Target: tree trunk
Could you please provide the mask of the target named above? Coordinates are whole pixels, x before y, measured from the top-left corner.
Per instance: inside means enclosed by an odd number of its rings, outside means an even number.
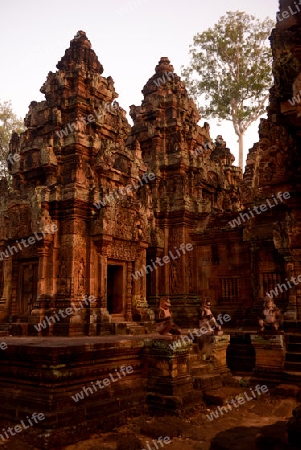
[[[243,171],[243,133],[239,134],[239,140],[238,138],[239,146],[239,166]]]

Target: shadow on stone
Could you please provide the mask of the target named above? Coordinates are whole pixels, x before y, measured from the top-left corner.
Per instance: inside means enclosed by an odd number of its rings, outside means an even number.
[[[139,439],[138,439],[134,433],[123,433],[119,435],[116,450],[141,450],[143,446]]]
[[[183,424],[183,420],[177,417],[162,417],[160,423],[155,422],[150,424],[145,422],[140,429],[140,433],[151,438],[156,439],[160,436],[164,437],[167,436],[172,439],[172,438],[180,436],[183,432],[186,426]]]
[[[298,448],[287,443],[286,432],[286,421],[279,421],[274,424],[262,427],[237,427],[218,433],[211,442],[210,450],[296,450]]]

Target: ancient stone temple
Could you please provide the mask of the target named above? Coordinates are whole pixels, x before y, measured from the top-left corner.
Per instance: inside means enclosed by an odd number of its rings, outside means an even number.
[[[267,119],[261,119],[258,141],[249,152],[244,176],[234,164],[234,158],[221,135],[212,141],[209,123],[198,125],[200,118],[195,105],[167,57],[162,57],[142,91],[144,98],[141,105],[129,107],[134,126],[129,125],[125,112],[117,102],[113,79],[102,77],[103,69],[84,32],[79,30],[58,65],[56,74],[50,72],[41,90],[47,99],[42,102],[32,102],[25,120],[27,129],[21,136],[13,135],[10,152],[20,160],[10,165],[14,190],[1,199],[1,302],[0,317],[3,323],[19,324],[23,334],[38,334],[36,325],[48,317],[48,325],[38,333],[65,335],[145,332],[152,329],[155,309],[162,295],[169,295],[177,323],[187,328],[198,324],[200,302],[209,297],[217,312],[226,312],[232,316],[231,326],[242,320],[255,318],[254,312],[266,294],[279,286],[275,299],[288,321],[296,321],[301,315],[300,285],[283,285],[300,274],[300,210],[298,197],[300,157],[298,150],[299,103],[292,104],[288,100],[299,91],[299,44],[296,28],[299,19],[298,14],[278,23],[271,36],[274,57],[273,68],[275,82],[271,92]],[[65,318],[57,315],[68,308],[72,308]],[[281,2],[282,9],[290,2]]]
[[[127,332],[130,322],[150,322],[154,317],[154,310],[161,295],[169,294],[181,323],[197,322],[197,312],[201,296],[207,295],[211,287],[204,274],[200,275],[204,263],[193,249],[193,244],[210,223],[211,216],[239,210],[240,205],[238,187],[241,177],[241,171],[232,165],[234,158],[220,136],[215,144],[211,141],[209,124],[197,125],[200,117],[182,82],[167,58],[162,58],[143,90],[144,99],[140,107],[130,107],[134,125],[131,130],[124,111],[115,100],[117,96],[112,78],[102,76],[103,69],[84,32],[80,31],[71,42],[70,47],[58,64],[56,73],[50,72],[41,90],[47,100],[40,102],[32,102],[25,120],[27,130],[20,136],[14,135],[11,142],[11,154],[19,156],[18,161],[10,165],[14,191],[3,199],[1,214],[2,226],[2,291],[1,320],[21,324],[23,334],[37,334],[37,324],[47,318],[47,327],[39,333],[64,335]],[[203,259],[209,258],[208,246],[199,252]],[[73,308],[64,317],[58,312]],[[168,263],[162,264],[163,257],[169,257]]]
[[[267,119],[262,119],[259,128],[259,142],[249,151],[243,183],[240,188],[242,201],[247,213],[247,207],[267,203],[266,199],[269,198],[272,206],[265,212],[244,224],[243,241],[250,243],[252,266],[252,292],[254,300],[278,286],[278,294],[275,298],[276,303],[287,307],[285,317],[288,324],[292,326],[294,321],[301,319],[301,289],[300,280],[295,283],[292,278],[301,275],[300,258],[301,254],[300,201],[300,168],[301,164],[300,147],[300,103],[292,104],[292,97],[298,93],[300,86],[301,55],[300,50],[300,14],[294,14],[283,21],[279,21],[270,38],[273,51],[273,66],[274,84],[270,91],[270,99]],[[280,16],[289,7],[294,8],[293,1],[283,0],[280,3]],[[284,201],[279,200],[278,192],[289,192]],[[277,205],[272,202],[273,197],[278,198]]]
[[[78,31],[58,65],[56,73],[50,72],[41,90],[45,95],[45,101],[31,103],[25,120],[26,132],[12,135],[9,167],[13,180],[13,191],[0,180],[0,334],[5,342],[0,342],[0,428],[0,444],[9,438],[7,425],[20,428],[28,414],[43,416],[40,423],[31,424],[21,438],[39,448],[53,450],[128,423],[128,417],[152,413],[184,415],[184,427],[189,428],[186,413],[207,402],[222,401],[220,391],[236,382],[228,369],[242,371],[256,384],[262,381],[279,392],[295,392],[300,402],[301,294],[300,126],[301,50],[301,14],[287,15],[288,7],[294,8],[293,0],[280,0],[280,14],[286,15],[271,33],[274,83],[271,89],[267,119],[261,119],[258,142],[250,149],[244,174],[234,164],[234,158],[221,135],[211,139],[209,123],[198,125],[200,117],[182,82],[167,57],[162,57],[142,91],[144,97],[141,105],[129,107],[134,126],[129,126],[125,111],[117,102],[113,79],[102,75],[103,69],[84,31]],[[258,331],[258,314],[267,292],[284,316],[283,330]],[[176,338],[155,333],[155,311],[162,297],[171,308],[175,321],[184,331]],[[212,310],[227,320],[227,330],[192,336],[189,329],[199,326],[201,302],[205,299],[201,324]],[[289,442],[300,442],[300,406],[288,426]],[[252,444],[241,448],[253,448],[264,436],[257,432],[253,416],[247,430],[256,434]],[[218,433],[221,444],[211,448],[233,449],[231,440]],[[240,444],[244,429],[232,427],[233,439]],[[278,429],[278,414],[283,404],[273,418]],[[167,432],[161,422],[159,435]],[[200,425],[205,420],[201,408]]]
[[[194,251],[151,273],[148,279],[148,300],[151,306],[156,307],[158,295],[169,293],[173,307],[177,314],[177,320],[184,326],[196,325],[198,321],[198,310],[200,299],[208,296],[218,301],[218,274],[214,265],[215,275],[208,273],[210,262],[216,264],[219,257],[215,238],[215,245],[199,246],[200,234],[204,239],[204,232],[212,227],[212,217],[221,217],[223,213],[238,211],[240,207],[238,186],[242,176],[240,169],[232,165],[235,159],[220,135],[215,142],[211,141],[209,124],[205,122],[203,127],[196,125],[200,118],[192,99],[188,98],[186,89],[179,76],[175,74],[168,58],[161,58],[153,76],[148,81],[142,91],[144,98],[140,107],[131,106],[131,116],[134,122],[129,141],[139,140],[143,159],[151,170],[156,173],[156,181],[152,186],[152,200],[154,220],[151,232],[149,246],[147,253],[148,263],[173,251],[177,257],[176,250],[184,242],[192,243]],[[236,264],[243,263],[243,255],[240,261],[237,257]],[[207,234],[204,240],[209,245]],[[219,270],[230,271],[224,267]],[[212,247],[214,255],[212,260]]]
[[[110,331],[109,322],[131,321],[135,319],[149,320],[153,314],[148,308],[146,297],[145,276],[134,283],[131,275],[135,268],[139,268],[145,260],[148,243],[148,224],[151,217],[151,205],[146,166],[142,159],[138,142],[126,147],[126,140],[131,129],[125,117],[125,111],[114,101],[117,96],[112,78],[102,78],[103,69],[84,32],[79,32],[71,42],[71,46],[58,64],[56,73],[50,73],[41,89],[47,99],[42,102],[32,102],[25,120],[27,131],[20,136],[14,135],[11,144],[11,154],[19,153],[21,157],[17,164],[11,166],[14,193],[8,197],[1,217],[2,227],[3,270],[5,285],[2,289],[2,321],[8,315],[29,325],[28,332],[32,333],[35,329],[30,325],[42,321],[45,315],[54,317],[55,321],[51,332],[55,334],[69,334],[80,333],[97,334]],[[72,315],[63,318],[55,315],[59,309],[65,309],[73,306]],[[32,235],[32,243],[14,248],[15,240],[29,240]],[[47,226],[56,225],[56,232],[43,234]],[[96,302],[82,301],[92,295]],[[129,188],[120,192],[118,187]],[[106,206],[101,208],[102,200]]]

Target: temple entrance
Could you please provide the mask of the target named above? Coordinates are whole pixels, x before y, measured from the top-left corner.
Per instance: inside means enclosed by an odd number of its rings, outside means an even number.
[[[34,307],[37,299],[37,291],[38,269],[38,261],[20,262],[19,281],[18,311],[18,315],[29,315]]]
[[[108,265],[107,270],[107,309],[110,314],[120,316],[122,319],[124,315],[124,291],[125,293],[124,284],[124,271],[122,265]]]

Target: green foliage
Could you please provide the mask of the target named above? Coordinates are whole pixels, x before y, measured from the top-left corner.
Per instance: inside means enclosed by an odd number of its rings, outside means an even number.
[[[13,131],[20,133],[24,130],[23,119],[19,118],[14,114],[12,109],[11,102],[5,101],[0,103],[0,179],[5,178],[11,185],[11,179],[10,175],[8,171],[7,162],[7,158],[9,154],[9,144],[11,137]]]
[[[236,135],[240,137],[254,121],[258,119],[266,110],[265,103],[268,97],[268,90],[272,84],[272,52],[267,39],[270,34],[272,28],[275,24],[273,20],[267,18],[262,22],[258,19],[243,12],[228,12],[211,28],[194,36],[194,44],[190,46],[191,62],[189,67],[185,68],[182,72],[188,91],[197,103],[200,96],[204,96],[204,105],[199,106],[199,111],[202,116],[232,121]]]

